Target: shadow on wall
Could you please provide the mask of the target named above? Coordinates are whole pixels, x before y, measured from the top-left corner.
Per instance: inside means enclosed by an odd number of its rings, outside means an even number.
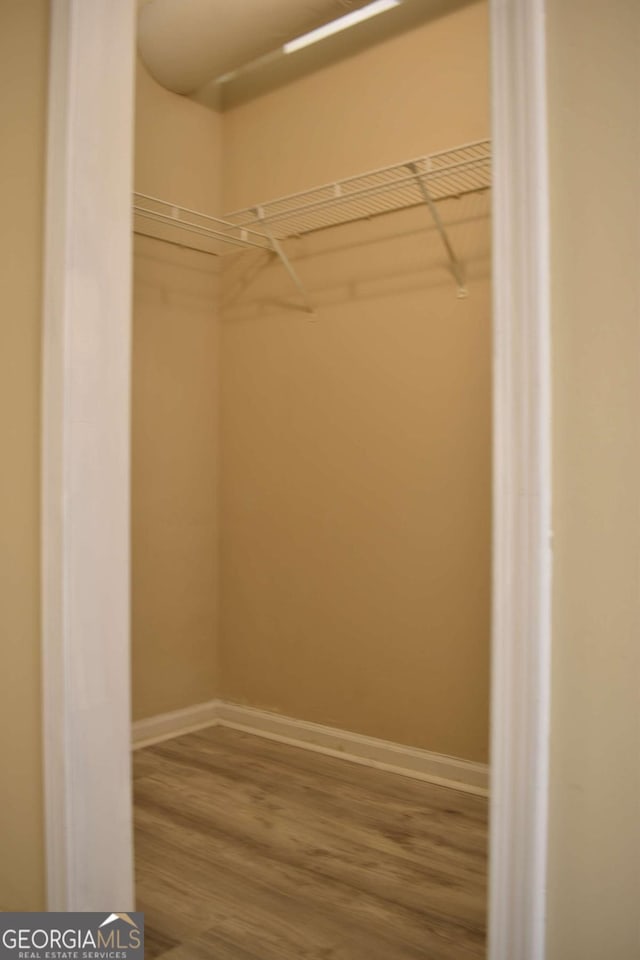
[[[366,223],[349,224],[286,242],[287,252],[317,311],[346,304],[384,299],[412,292],[439,290],[457,300],[456,284],[440,237],[425,208],[384,215]],[[222,305],[226,321],[249,320],[283,311],[302,316],[302,304],[281,263],[275,255],[260,251],[228,258],[223,262]],[[489,280],[491,267],[490,224],[490,197],[484,193],[440,204],[442,217],[456,254],[462,263],[468,285]]]
[[[189,308],[206,310],[214,315],[217,304],[218,288],[217,284],[220,270],[220,261],[207,253],[158,238],[141,235],[135,239],[136,295],[149,303],[179,305]]]
[[[319,317],[310,323],[284,267],[273,258],[243,254],[224,260],[221,289],[228,305],[221,321],[221,695],[296,717],[484,763],[487,756],[491,557],[491,327],[489,196],[471,196],[441,204],[441,211],[469,280],[469,298],[458,299],[440,238],[423,208],[344,226],[286,243]]]
[[[132,711],[135,720],[210,700],[217,692],[218,568],[217,564],[218,394],[218,268],[214,258],[146,237],[135,237],[132,360],[132,570]]]

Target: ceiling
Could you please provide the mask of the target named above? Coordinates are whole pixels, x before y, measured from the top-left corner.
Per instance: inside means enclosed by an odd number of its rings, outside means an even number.
[[[280,49],[284,43],[366,4],[369,0],[139,0],[138,47],[143,62],[154,78],[165,87],[179,94],[193,94],[216,78]]]

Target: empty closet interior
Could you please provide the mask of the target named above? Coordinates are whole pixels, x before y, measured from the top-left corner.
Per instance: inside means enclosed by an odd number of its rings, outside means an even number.
[[[403,770],[422,780],[455,781],[460,789],[487,793],[491,552],[491,383],[489,57],[487,3],[404,0],[311,44],[291,43],[315,28],[369,5],[348,2],[150,0],[139,9],[135,167],[132,446],[132,630],[134,739],[141,743],[218,722]]]

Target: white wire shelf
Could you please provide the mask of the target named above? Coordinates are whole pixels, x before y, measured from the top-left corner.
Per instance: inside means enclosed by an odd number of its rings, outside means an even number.
[[[425,187],[432,201],[438,201],[488,189],[491,184],[491,153],[489,140],[482,140],[335,182],[227,214],[225,220],[234,225],[265,230],[281,241],[319,230],[404,209],[425,203]]]
[[[248,228],[239,226],[226,220],[201,213],[155,197],[135,192],[133,205],[134,223],[134,232],[195,249],[218,256],[252,248],[273,250],[272,240],[266,235]]]
[[[273,252],[280,258],[300,293],[309,312],[313,312],[305,290],[282,246],[283,241],[341,225],[426,204],[443,242],[460,296],[466,296],[463,268],[456,257],[438,210],[438,202],[490,189],[491,183],[491,145],[489,140],[481,140],[331,183],[233,212],[222,218],[217,218],[144,194],[134,193],[134,232],[219,256],[248,249],[260,249]]]

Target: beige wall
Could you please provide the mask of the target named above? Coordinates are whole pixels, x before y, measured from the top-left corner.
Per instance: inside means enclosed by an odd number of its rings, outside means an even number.
[[[457,239],[477,256],[468,303],[453,301],[430,237],[425,246],[400,238],[390,276],[387,240],[360,249],[370,235],[346,231],[346,254],[330,242],[296,250],[322,310],[315,326],[274,303],[258,316],[251,295],[228,282],[225,328],[225,533],[228,696],[464,755],[483,756],[486,737],[486,676],[488,497],[488,298],[483,229],[460,225]],[[638,288],[637,172],[640,149],[637,57],[640,8],[631,0],[549,0],[549,28],[553,269],[554,433],[554,620],[551,827],[549,870],[549,960],[628,958],[638,953],[638,635],[639,631]],[[139,239],[136,254],[134,409],[134,698],[138,717],[204,699],[215,690],[215,325],[216,281],[206,258]],[[41,240],[48,24],[46,0],[5,0],[0,6],[1,129],[0,175],[9,230],[2,233],[4,316],[0,329],[0,417],[5,446],[0,482],[2,549],[0,576],[1,669],[6,681],[0,701],[0,763],[4,772],[0,804],[0,908],[33,910],[44,905],[39,688],[39,449]],[[359,65],[344,63],[304,81],[312,109],[295,107],[304,87],[286,89],[228,115],[227,200],[233,205],[486,133],[485,45],[470,43],[486,29],[481,5],[361,56],[376,63],[367,85],[357,83]],[[220,146],[215,116],[174,98],[143,76],[139,81],[137,187],[216,210],[216,180],[207,166]],[[473,640],[462,661],[475,690],[476,739],[447,723],[455,688],[438,689],[453,658],[439,640],[463,576],[475,584],[476,630],[462,623],[457,639]],[[431,69],[444,64],[463,94],[461,111],[414,94]],[[346,122],[341,140],[321,136],[331,121],[324,92],[339,88]],[[450,533],[478,552],[476,573],[458,567],[447,550]],[[446,530],[445,511],[424,506],[428,484],[457,503],[456,526]],[[434,475],[434,450],[455,438],[459,469]],[[274,156],[257,165],[246,151],[274,130],[283,134]],[[433,623],[432,579],[414,579],[440,570],[450,599]],[[291,303],[290,291],[274,267],[254,279]],[[457,410],[455,434],[446,438],[437,412]],[[410,264],[397,292],[397,263],[406,256]],[[272,471],[276,453],[285,453],[286,470]],[[430,553],[434,544],[445,549],[436,566]],[[430,439],[407,461],[417,437]],[[473,488],[462,482],[473,466]],[[355,292],[344,293],[359,270]]]
[[[217,522],[217,410],[218,406],[217,269],[214,258],[143,237],[136,237],[134,264],[132,408],[132,598],[133,714],[135,720],[208,700],[217,693],[218,545]],[[201,106],[163,89],[140,66],[137,76],[135,189],[210,213],[219,211],[220,137],[219,116]]]
[[[426,210],[333,231],[287,246],[320,311],[314,324],[297,308],[295,291],[282,267],[261,255],[244,257],[225,269],[222,335],[222,690],[226,698],[478,761],[487,759],[490,568],[490,355],[489,223],[486,197],[451,202],[445,214],[462,257],[470,264],[470,297],[459,301]],[[489,135],[487,7],[477,2],[312,73],[224,114],[224,207],[230,209]]]
[[[3,134],[0,155],[0,184],[3,200],[3,229],[0,235],[2,318],[0,325],[0,433],[3,442],[0,488],[0,673],[3,679],[0,700],[0,909],[29,910],[42,908],[44,899],[42,808],[40,676],[40,542],[39,538],[40,494],[40,364],[42,236],[48,42],[48,3],[44,0],[4,0],[0,5],[0,128]]]
[[[553,659],[548,930],[548,960],[628,960],[640,956],[640,597],[640,385],[640,5],[634,0],[548,0],[548,36],[552,218],[553,450],[554,497]]]
[[[446,16],[442,16],[309,75],[224,114],[224,210],[289,193],[489,135],[488,71],[489,67],[487,4],[479,1]]]

